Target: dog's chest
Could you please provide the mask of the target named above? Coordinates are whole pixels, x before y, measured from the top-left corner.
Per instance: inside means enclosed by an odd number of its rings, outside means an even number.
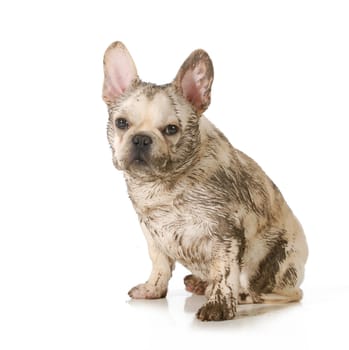
[[[138,200],[134,201],[136,210],[141,220],[145,225],[157,247],[171,258],[180,262],[190,270],[200,276],[204,277],[207,273],[208,264],[211,259],[212,240],[211,237],[212,228],[214,224],[202,210],[196,208],[190,203],[185,202],[181,193],[154,192],[148,192],[148,196],[138,198]]]
[[[171,207],[165,207],[151,211],[150,215],[144,219],[145,224],[157,246],[167,255],[173,259],[178,261],[192,271],[196,271],[200,275],[204,274],[211,257],[211,249],[212,247],[210,233],[210,223],[204,217],[192,215],[190,213],[178,212]]]

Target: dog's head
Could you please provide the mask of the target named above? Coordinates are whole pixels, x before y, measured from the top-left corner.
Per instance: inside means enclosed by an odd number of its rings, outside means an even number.
[[[208,54],[202,50],[196,50],[184,62],[172,83],[160,86],[143,82],[139,79],[135,65],[126,47],[120,42],[115,42],[109,46],[105,53],[104,60],[104,75],[103,98],[109,109],[108,137],[113,153],[113,161],[116,168],[123,170],[135,176],[141,176],[145,181],[146,178],[163,177],[183,171],[195,161],[200,147],[199,119],[210,103],[210,92],[213,79],[213,66]]]

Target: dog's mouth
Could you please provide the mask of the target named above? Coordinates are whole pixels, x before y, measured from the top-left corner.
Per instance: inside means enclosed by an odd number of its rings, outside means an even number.
[[[130,149],[123,158],[115,159],[114,164],[119,170],[123,170],[135,175],[146,175],[161,176],[165,173],[168,173],[169,169],[170,160],[169,155],[165,154],[159,155],[155,155],[148,151],[146,152],[142,150]]]
[[[130,164],[136,164],[134,165],[145,166],[149,164],[143,159],[137,159],[139,158],[133,160],[133,162],[132,160]]]
[[[138,167],[142,167],[149,166],[149,161],[144,153],[138,150],[138,151],[133,152],[129,159],[129,166],[134,165]]]
[[[124,163],[124,169],[132,173],[137,174],[151,174],[155,176],[161,176],[162,174],[167,172],[168,159],[164,157],[158,158],[153,158],[146,154],[138,153],[140,154],[134,154],[130,157]]]

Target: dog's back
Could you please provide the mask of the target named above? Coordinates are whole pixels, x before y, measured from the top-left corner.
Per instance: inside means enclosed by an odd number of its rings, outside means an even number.
[[[268,177],[256,162],[242,152],[232,147],[224,135],[211,124],[207,119],[203,118],[200,129],[206,144],[203,152],[211,166],[205,166],[205,186],[212,195],[207,199],[206,204],[211,205],[224,217],[229,219],[231,227],[237,227],[243,232],[241,242],[241,268],[240,283],[241,291],[245,290],[245,295],[249,289],[257,300],[262,300],[261,294],[273,293],[285,296],[285,298],[275,297],[276,302],[283,300],[299,300],[302,294],[298,289],[304,277],[304,267],[308,254],[307,246],[303,230],[299,222],[290,209],[276,185]],[[264,295],[265,300],[272,301],[272,297]]]

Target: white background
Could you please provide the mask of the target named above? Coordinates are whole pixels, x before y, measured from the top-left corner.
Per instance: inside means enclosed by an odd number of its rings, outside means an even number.
[[[307,349],[322,345],[336,349],[348,349],[347,329],[349,287],[348,274],[348,203],[349,31],[349,5],[347,1],[150,1],[2,1],[0,7],[0,336],[0,349],[117,349],[228,348]],[[305,297],[301,304],[275,309],[241,309],[238,320],[218,323],[202,324],[193,315],[204,299],[192,296],[184,291],[182,281],[186,271],[177,265],[166,301],[129,302],[127,291],[134,285],[147,279],[150,266],[145,243],[127,195],[122,175],[113,168],[106,136],[107,110],[101,99],[102,75],[102,57],[107,46],[114,40],[122,40],[131,52],[142,80],[163,83],[171,81],[181,64],[191,51],[200,47],[208,51],[214,63],[215,75],[211,105],[206,114],[228,137],[234,145],[254,158],[277,184],[305,228],[310,248],[310,256],[303,286]],[[246,318],[244,313],[263,314]]]

